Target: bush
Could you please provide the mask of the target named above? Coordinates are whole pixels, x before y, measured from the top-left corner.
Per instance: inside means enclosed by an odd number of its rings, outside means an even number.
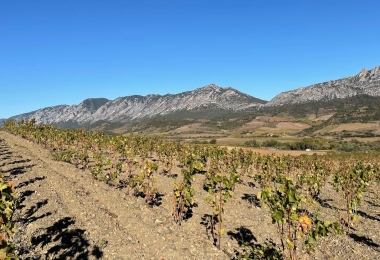
[[[210,144],[216,144],[217,140],[215,139],[211,139],[210,142]]]
[[[252,140],[246,141],[244,144],[244,146],[248,147],[252,147],[259,148],[260,146],[261,145],[257,142],[258,141],[254,139]]]
[[[263,147],[271,147],[278,148],[282,146],[283,145],[279,142],[275,140],[266,140],[268,141],[264,141],[262,144]]]

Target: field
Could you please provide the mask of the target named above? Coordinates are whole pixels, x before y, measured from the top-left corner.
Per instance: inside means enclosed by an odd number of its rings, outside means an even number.
[[[269,141],[274,140],[280,143],[292,143],[301,142],[306,138],[323,138],[325,143],[331,142],[335,142],[335,145],[327,145],[323,148],[313,149],[313,153],[323,153],[330,150],[336,150],[341,141],[357,140],[362,143],[373,142],[378,140],[380,128],[378,121],[373,121],[366,123],[352,123],[330,124],[324,124],[325,120],[332,116],[331,113],[328,118],[321,114],[316,121],[308,119],[313,115],[308,115],[304,118],[296,118],[288,116],[255,116],[229,119],[228,121],[223,120],[219,121],[205,120],[195,123],[192,120],[189,124],[167,131],[163,131],[159,128],[156,129],[151,127],[140,133],[149,136],[158,135],[169,140],[205,144],[215,139],[217,144],[222,146],[237,147],[243,147],[247,146],[246,142],[252,140],[257,141],[260,145]],[[263,146],[259,152],[267,153],[267,150],[277,149],[275,153],[292,154],[296,153],[285,146],[279,147],[273,147]],[[302,154],[300,150],[298,154]]]
[[[323,133],[330,132],[330,133],[337,132],[348,131],[353,132],[372,131],[376,131],[380,128],[379,123],[380,122],[374,122],[372,123],[350,123],[338,125],[332,125],[322,129],[319,131],[317,132],[325,132]]]
[[[289,257],[300,259],[374,259],[380,258],[380,229],[378,167],[378,154],[370,154],[340,157],[332,156],[315,156],[299,157],[280,155],[260,155],[247,149],[241,150],[189,145],[163,141],[157,138],[108,136],[98,133],[87,133],[77,130],[63,131],[49,127],[38,127],[28,123],[20,126],[8,126],[17,136],[0,130],[1,162],[1,172],[9,179],[13,180],[19,204],[13,218],[18,231],[14,236],[17,252],[22,259],[233,259],[245,256],[251,259],[262,259]],[[298,216],[293,221],[287,222],[285,208],[273,208],[268,195],[277,197],[269,191],[287,187],[289,193],[283,194],[297,210],[292,213]],[[282,242],[289,246],[289,241],[281,240],[276,226],[279,219],[289,224],[292,230],[298,233],[290,239],[299,247],[295,250],[281,249]],[[352,190],[354,195],[360,195],[360,203],[356,200],[350,213],[345,207],[343,190]],[[315,242],[314,252],[309,255],[303,242],[316,234],[321,237]],[[354,189],[349,183],[356,183],[356,178],[370,184]],[[357,175],[364,159],[366,176]],[[345,176],[351,168],[352,182],[345,182]],[[333,189],[340,186],[345,188],[339,191]],[[341,229],[336,229],[333,223],[339,224]],[[297,185],[292,188],[289,181]],[[190,204],[180,204],[185,200]]]

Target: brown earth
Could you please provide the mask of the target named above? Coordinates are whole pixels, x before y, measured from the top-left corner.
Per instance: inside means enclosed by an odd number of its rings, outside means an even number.
[[[310,127],[310,125],[304,123],[290,122],[281,122],[277,124],[276,128],[278,128],[284,130],[296,130],[300,131]]]
[[[311,120],[316,121],[325,121],[331,118],[334,114],[335,113],[331,114],[323,115],[317,117],[316,118],[314,114],[309,116],[308,118]]]
[[[331,132],[341,132],[345,130],[348,131],[365,131],[378,130],[380,127],[379,123],[375,122],[377,123],[352,123],[342,124],[338,126],[332,130],[329,131]]]
[[[256,119],[260,121],[275,122],[290,122],[294,121],[293,119],[289,118],[282,117],[270,116],[257,116]]]
[[[172,186],[174,179],[157,174],[157,186],[162,199],[160,205],[151,207],[141,198],[126,195],[125,191],[94,180],[88,172],[79,170],[72,165],[52,160],[50,153],[41,147],[23,139],[4,132],[0,130],[0,172],[14,180],[19,203],[18,208],[14,216],[14,220],[19,231],[14,237],[18,252],[21,259],[184,259],[232,259],[240,249],[238,244],[243,242],[251,245],[264,244],[265,240],[272,238],[278,246],[279,241],[268,210],[260,206],[256,195],[259,190],[251,178],[245,176],[242,184],[237,185],[234,197],[226,203],[224,226],[226,231],[222,238],[221,251],[217,250],[209,237],[206,218],[212,211],[205,201],[207,194],[202,188],[203,175],[197,174],[195,183],[197,207],[193,208],[192,216],[180,226],[174,223],[171,216],[172,200]],[[323,239],[317,244],[316,253],[310,257],[306,255],[303,259],[380,259],[380,206],[373,202],[374,193],[367,193],[363,199],[363,204],[358,211],[360,217],[349,235],[333,236]],[[331,186],[327,185],[322,192],[322,217],[335,221],[338,209],[337,197]],[[180,168],[174,168],[172,173],[179,173]]]
[[[239,127],[238,131],[252,131],[260,128],[264,126],[264,122],[262,122],[258,120],[255,119],[253,120],[252,121],[245,124],[240,128]]]
[[[220,147],[224,147],[228,149],[230,151],[234,149],[239,149],[250,150],[255,153],[258,153],[262,155],[279,155],[277,156],[286,155],[294,156],[307,155],[312,155],[314,154],[323,155],[327,153],[324,151],[316,151],[310,150],[312,151],[298,150],[279,150],[272,148],[259,148],[241,147],[237,147],[222,145],[220,145]]]
[[[197,132],[201,131],[202,132],[206,132],[212,130],[211,128],[203,126],[202,123],[194,123],[186,125],[185,125],[178,128],[169,132],[172,134],[175,133],[182,133]]]

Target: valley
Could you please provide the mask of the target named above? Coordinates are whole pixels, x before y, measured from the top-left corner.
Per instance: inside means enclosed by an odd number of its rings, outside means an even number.
[[[32,121],[23,122],[7,121],[0,132],[0,169],[6,180],[12,180],[19,203],[13,218],[17,230],[13,238],[17,254],[22,259],[84,259],[274,259],[326,259],[330,258],[357,259],[377,259],[380,254],[378,233],[380,229],[378,214],[379,200],[379,169],[378,152],[305,156],[295,153],[291,156],[274,152],[262,153],[255,150],[167,141],[156,136],[136,135],[109,135],[96,131],[87,132],[82,129],[63,130],[49,125],[37,125]],[[289,239],[277,229],[280,225],[294,235]],[[292,250],[287,250],[293,243],[297,246]]]
[[[380,255],[378,233],[380,228],[377,210],[379,206],[380,98],[374,87],[379,73],[378,67],[370,71],[362,71],[360,75],[306,88],[306,94],[321,87],[329,93],[343,84],[361,82],[356,94],[320,100],[310,99],[278,105],[279,100],[286,100],[293,92],[282,94],[271,102],[260,100],[230,88],[221,88],[213,84],[191,91],[173,95],[132,96],[114,99],[87,99],[78,105],[49,107],[3,120],[0,133],[2,185],[15,192],[6,195],[19,203],[16,210],[7,211],[15,216],[8,219],[19,231],[7,231],[13,239],[6,237],[4,246],[7,255],[17,254],[22,259],[240,259],[377,259]],[[296,91],[302,97],[303,88]],[[368,85],[371,91],[364,91]]]

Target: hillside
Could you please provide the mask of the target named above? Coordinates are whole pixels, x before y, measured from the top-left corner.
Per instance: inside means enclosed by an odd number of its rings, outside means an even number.
[[[363,69],[358,75],[345,78],[317,84],[281,93],[268,102],[250,96],[230,87],[222,88],[214,84],[193,90],[177,94],[139,96],[139,95],[120,97],[113,100],[102,98],[89,98],[77,105],[58,105],[11,117],[16,120],[29,120],[33,118],[39,123],[50,123],[63,128],[75,128],[82,127],[101,131],[121,133],[130,132],[158,133],[170,131],[195,123],[200,123],[203,128],[217,131],[222,130],[236,130],[243,126],[242,122],[248,123],[243,118],[247,116],[253,119],[257,116],[285,116],[292,117],[294,121],[300,120],[312,127],[304,131],[305,134],[311,134],[329,125],[337,125],[350,122],[355,123],[369,122],[379,120],[380,84],[380,66],[370,70]],[[0,119],[0,126],[4,120]]]
[[[87,129],[94,129],[109,132],[115,132],[119,133],[126,132],[161,133],[172,131],[179,133],[191,132],[202,133],[220,133],[224,129],[224,134],[235,131],[255,132],[284,133],[282,132],[294,133],[302,131],[302,135],[306,134],[310,135],[319,130],[329,126],[337,126],[349,123],[369,123],[380,121],[380,97],[374,97],[366,95],[358,95],[352,97],[323,102],[324,103],[313,101],[302,104],[295,104],[278,107],[269,107],[253,112],[227,113],[217,116],[211,117],[205,120],[195,117],[176,117],[172,115],[165,117],[158,117],[130,123],[114,123],[103,121],[97,122],[88,126]],[[378,135],[378,128],[365,130],[361,135],[372,136]],[[182,126],[191,125],[187,130]]]
[[[85,100],[78,105],[63,105],[45,108],[25,114],[11,117],[16,120],[28,120],[34,118],[37,123],[51,123],[67,127],[68,126],[74,127],[92,124],[98,121],[119,122],[126,122],[161,116],[171,115],[179,117],[198,115],[198,117],[208,117],[232,112],[245,111],[254,111],[267,102],[243,93],[232,88],[222,88],[212,84],[195,90],[176,94],[139,96],[137,95],[118,98],[114,100],[110,100],[102,98]]]
[[[173,181],[182,181],[184,166],[175,158],[169,175],[163,162],[167,160],[151,150],[150,157],[144,157],[144,152],[128,160],[143,164],[157,161],[158,168],[152,175],[157,180],[154,184],[158,191],[152,204],[139,193],[133,193],[128,187],[128,162],[123,161],[123,166],[116,180],[105,181],[104,177],[111,173],[113,168],[106,168],[99,175],[94,172],[96,165],[96,157],[90,156],[89,168],[85,169],[82,164],[53,161],[55,151],[46,149],[29,139],[35,130],[26,133],[26,140],[0,130],[0,172],[14,181],[19,204],[14,216],[14,220],[18,231],[13,238],[20,259],[195,259],[236,259],[243,249],[242,244],[261,250],[253,253],[267,256],[280,248],[281,242],[272,221],[270,209],[262,206],[259,196],[262,182],[252,176],[264,176],[252,164],[248,174],[242,172],[234,189],[233,196],[224,206],[223,227],[225,231],[221,235],[221,251],[218,250],[211,236],[210,218],[212,213],[212,208],[207,202],[211,195],[204,189],[205,181],[211,171],[205,167],[207,173],[202,171],[194,173],[192,183],[195,191],[194,198],[196,204],[179,226],[173,221]],[[310,256],[300,246],[299,255],[306,259],[377,259],[380,253],[378,232],[380,228],[377,209],[378,183],[371,181],[372,191],[364,194],[362,204],[357,209],[359,219],[346,235],[337,236],[332,234],[328,237],[320,239],[316,244],[316,252]],[[330,178],[321,189],[316,202],[321,211],[321,220],[335,221],[343,212],[340,195],[334,191],[329,174],[325,176]],[[314,157],[281,157],[281,160],[294,162],[318,158]],[[179,154],[194,155],[195,147],[185,146],[182,150],[176,149]],[[140,146],[139,152],[148,142],[134,142],[142,139],[136,136],[133,142],[136,147],[125,146],[132,150]],[[134,166],[130,174],[137,176],[148,168]],[[123,160],[108,149],[104,154],[112,157],[112,164],[116,158]],[[298,167],[294,167],[287,175],[295,180]],[[264,165],[267,156],[257,157],[257,163]],[[376,154],[367,155],[367,159],[376,163]],[[272,156],[270,167],[274,167],[273,163],[278,161]],[[225,165],[226,159],[231,157],[226,157],[220,161],[220,165]],[[160,149],[161,145],[154,145],[151,149]],[[299,199],[300,188],[295,198]],[[311,207],[307,214],[313,214]],[[303,174],[311,174],[306,171],[302,170]],[[322,156],[320,166],[324,165]],[[69,142],[78,142],[65,138]],[[206,157],[208,163],[212,157]],[[99,137],[103,134],[93,133]],[[178,154],[176,158],[183,158]]]
[[[267,107],[306,103],[311,101],[324,102],[363,94],[371,96],[380,96],[380,65],[371,70],[367,70],[364,68],[359,74],[345,78],[316,84],[309,86],[281,93],[268,102],[265,106]]]

